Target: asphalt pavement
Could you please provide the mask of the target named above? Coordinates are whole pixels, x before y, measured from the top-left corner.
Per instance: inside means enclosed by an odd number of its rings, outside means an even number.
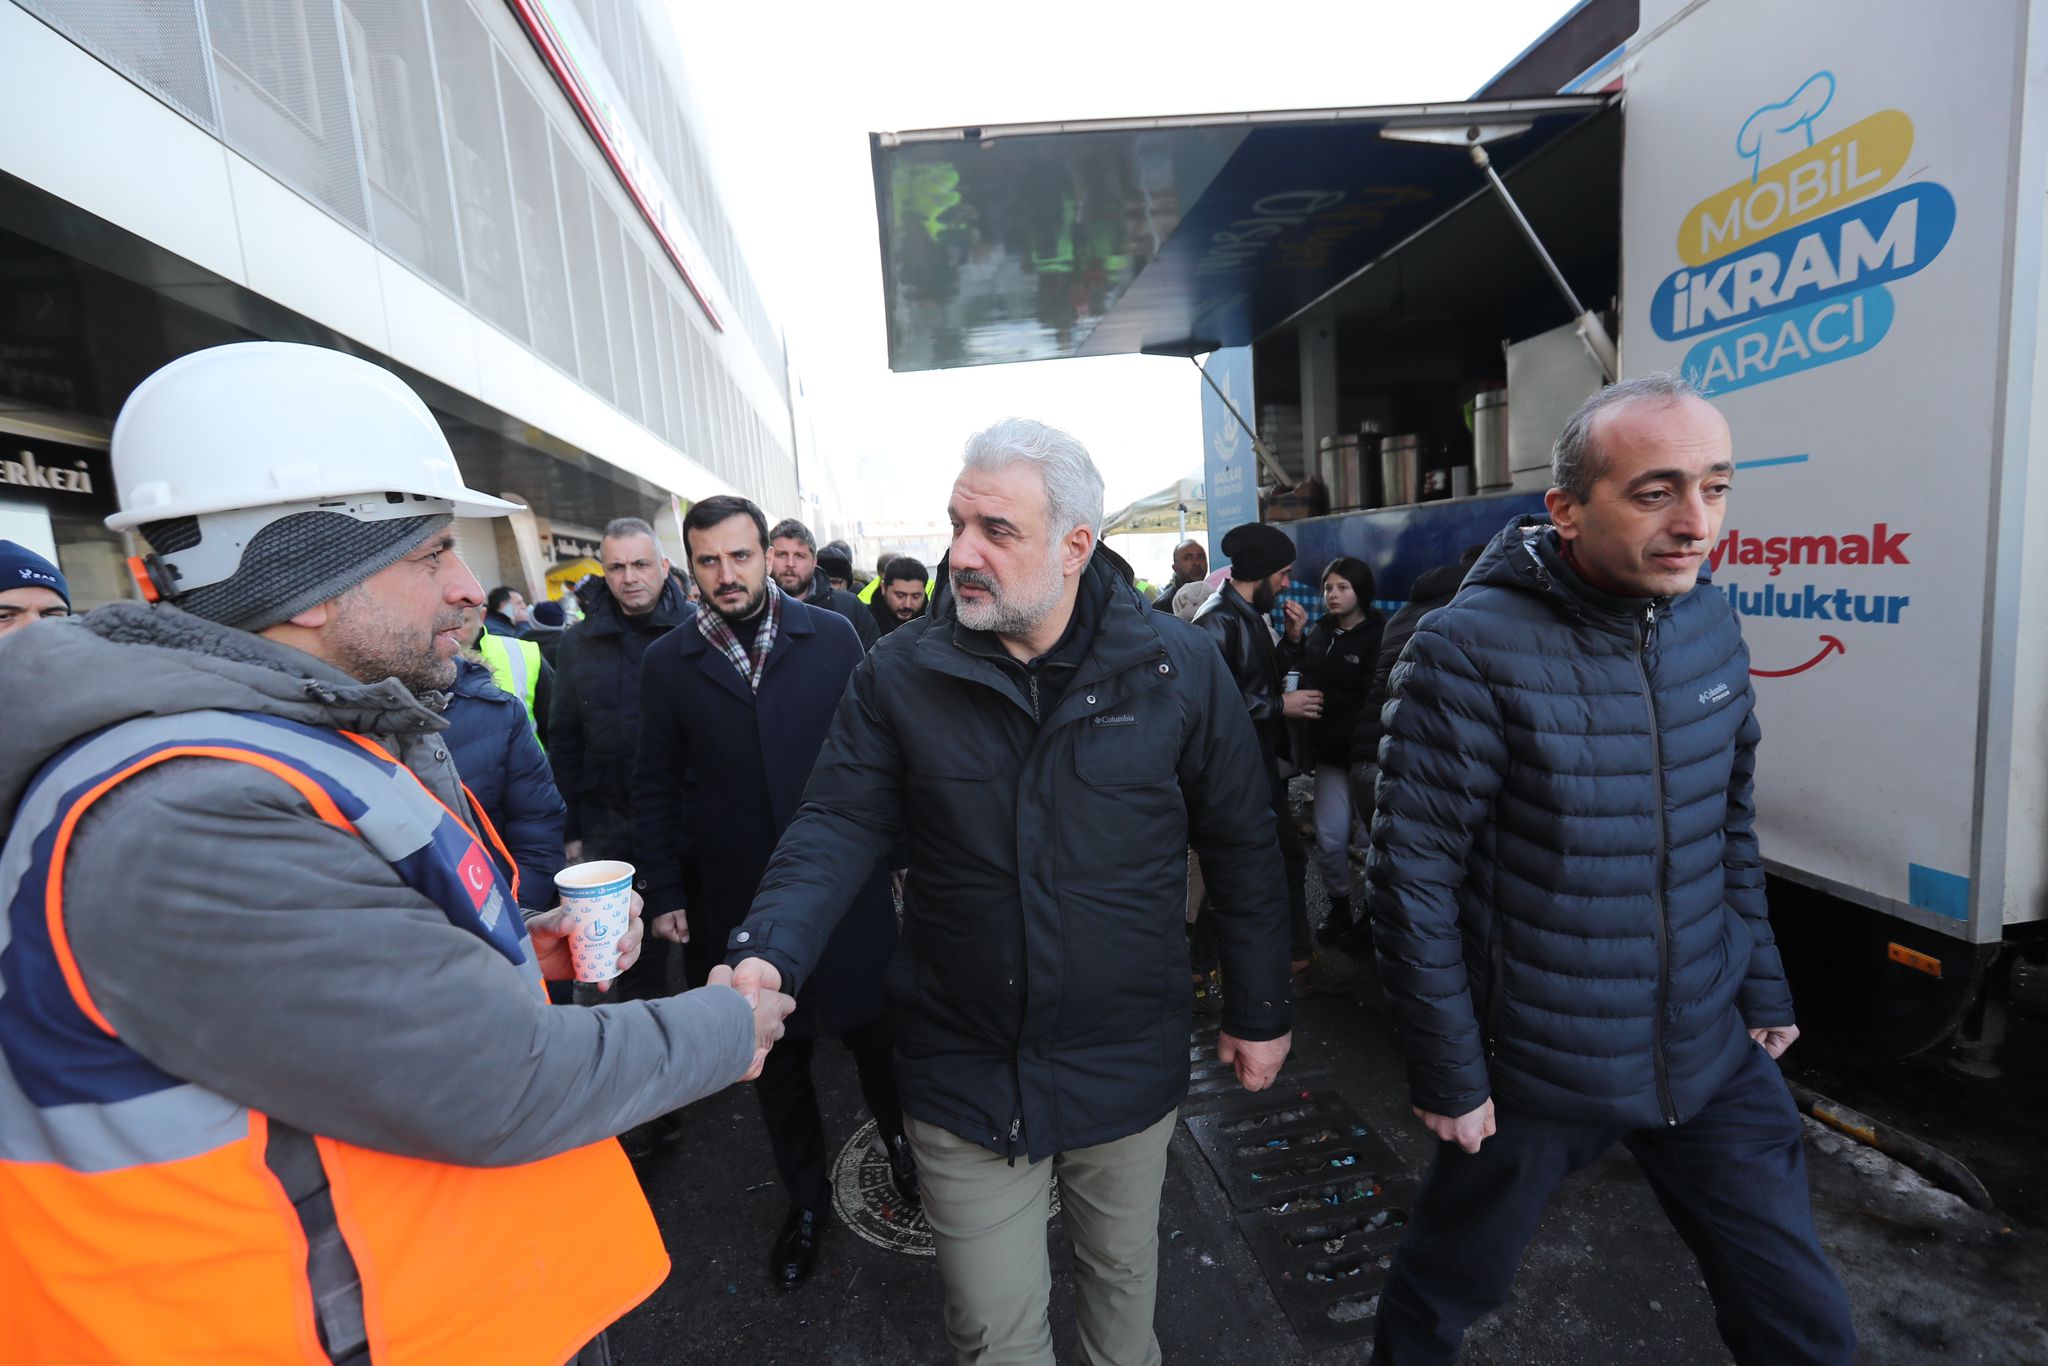
[[[767,1255],[786,1208],[749,1087],[735,1087],[688,1110],[681,1139],[638,1165],[675,1263],[667,1283],[612,1331],[621,1366],[716,1361],[883,1366],[948,1362],[939,1281],[913,1213],[895,1209],[876,1160],[856,1146],[843,1154],[841,1184],[860,1231],[839,1218],[827,1229],[813,1280],[790,1292],[770,1284]],[[1808,1121],[1808,1155],[1816,1218],[1824,1245],[1847,1283],[1867,1363],[2048,1363],[2048,1229],[1972,1209],[1894,1162]],[[1624,1150],[1618,1148],[1561,1189],[1524,1261],[1510,1303],[1468,1334],[1465,1362],[1524,1366],[1727,1362],[1699,1272]],[[1369,1336],[1329,1345],[1300,1337],[1282,1302],[1296,1287],[1269,1282],[1216,1170],[1184,1122],[1174,1142],[1162,1207],[1162,1279],[1156,1326],[1166,1361],[1273,1366],[1365,1362]],[[1334,1098],[1347,1103],[1414,1178],[1429,1160],[1431,1141],[1407,1111],[1400,1058],[1368,971],[1349,995],[1317,997],[1299,1006],[1294,1051],[1273,1096]],[[866,1121],[849,1056],[828,1042],[819,1047],[815,1072],[835,1155]],[[1058,1215],[1047,1225],[1054,1271],[1053,1334],[1062,1361],[1074,1360],[1073,1277]],[[1230,1102],[1214,1066],[1197,1067],[1202,1095],[1185,1116]]]

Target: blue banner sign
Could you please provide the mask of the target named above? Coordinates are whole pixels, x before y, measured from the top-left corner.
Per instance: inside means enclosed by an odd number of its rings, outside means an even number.
[[[1248,422],[1254,414],[1252,350],[1250,346],[1221,349],[1209,355],[1204,368],[1216,387],[1202,383],[1201,405],[1209,555],[1212,568],[1226,563],[1220,546],[1224,536],[1232,527],[1259,520],[1258,467],[1252,440],[1218,395],[1219,388]]]

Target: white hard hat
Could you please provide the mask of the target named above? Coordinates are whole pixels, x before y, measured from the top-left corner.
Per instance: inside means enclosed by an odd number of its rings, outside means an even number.
[[[298,344],[251,341],[194,352],[157,370],[131,394],[118,415],[111,441],[111,461],[121,510],[105,519],[114,531],[180,518],[199,519],[199,544],[159,555],[181,593],[232,577],[247,544],[265,525],[302,512],[331,512],[366,521],[427,515],[498,516],[521,510],[520,505],[468,488],[439,425],[422,400],[399,378],[375,364],[335,350]]]

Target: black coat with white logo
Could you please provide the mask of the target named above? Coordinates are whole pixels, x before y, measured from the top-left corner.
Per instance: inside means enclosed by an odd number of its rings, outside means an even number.
[[[1190,1005],[1184,914],[1185,850],[1191,843],[1204,860],[1225,976],[1224,1029],[1244,1039],[1273,1039],[1289,1029],[1288,931],[1281,868],[1258,742],[1218,651],[1197,631],[1147,607],[1101,558],[1084,570],[1076,633],[1035,671],[1012,659],[993,636],[960,626],[949,594],[879,643],[855,673],[793,823],[777,848],[748,919],[728,942],[731,962],[757,954],[799,985],[809,976],[836,920],[876,857],[903,843],[910,864],[902,937],[885,985],[896,1012],[899,1083],[907,1112],[997,1152],[1032,1159],[1129,1136],[1178,1105],[1187,1090]]]

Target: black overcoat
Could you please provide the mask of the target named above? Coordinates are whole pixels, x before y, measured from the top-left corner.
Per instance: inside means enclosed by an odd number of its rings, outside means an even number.
[[[705,641],[689,606],[680,625],[648,648],[641,680],[640,745],[634,792],[635,849],[649,918],[681,907],[687,911],[692,937],[685,950],[687,975],[694,986],[723,958],[727,935],[744,919],[782,832],[794,818],[848,680],[865,654],[853,628],[841,615],[784,596],[779,632],[756,695],[729,660]],[[788,1028],[793,1037],[836,1034],[874,1018],[881,1010],[883,976],[896,944],[896,925],[886,872],[876,858],[855,893],[816,971],[804,984]]]

